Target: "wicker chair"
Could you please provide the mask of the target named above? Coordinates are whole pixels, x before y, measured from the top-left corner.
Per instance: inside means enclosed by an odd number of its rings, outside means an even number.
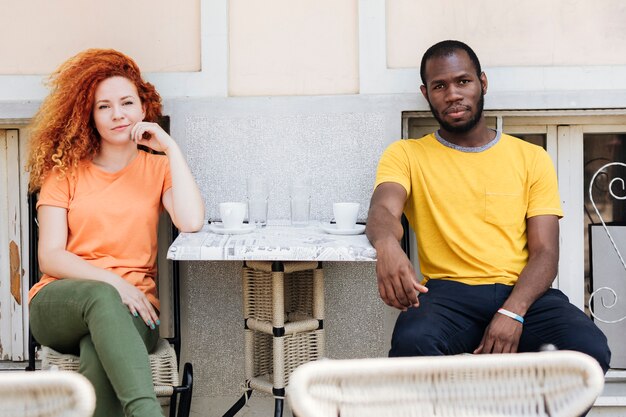
[[[579,416],[589,409],[603,388],[604,376],[600,367],[593,358],[579,352],[557,351],[553,352],[524,353],[501,355],[467,355],[440,357],[392,358],[341,360],[322,360],[301,365],[291,376],[287,397],[295,416],[303,417],[392,417],[522,417],[531,416],[572,417]]]
[[[92,417],[95,406],[95,396],[93,388],[87,379],[81,375],[71,372],[58,371],[56,372],[38,372],[34,373],[14,372],[0,372],[0,416],[8,417]]]
[[[180,297],[178,263],[172,262],[170,282],[172,297],[171,302],[173,335],[159,340],[155,349],[149,356],[155,392],[162,405],[169,405],[169,417],[188,417],[190,413],[193,385],[193,369],[190,363],[184,363],[181,384],[179,378],[181,337],[180,328]],[[37,245],[38,239],[36,217],[36,196],[30,194],[29,199],[30,235],[29,239],[30,245],[29,253],[30,257],[29,278],[31,287],[37,282],[40,274],[37,259]],[[52,368],[68,371],[77,371],[79,366],[79,357],[72,355],[60,353],[46,346],[41,346],[42,369],[46,370]],[[31,334],[29,348],[29,364],[26,370],[35,370],[35,363],[36,351],[39,346]],[[159,257],[165,257],[166,248],[159,248]],[[173,240],[177,232],[172,224],[170,234]]]

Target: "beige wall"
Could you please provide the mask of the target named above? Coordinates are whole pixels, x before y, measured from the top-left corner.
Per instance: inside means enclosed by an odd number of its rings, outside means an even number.
[[[145,72],[200,71],[200,0],[109,0],[105,2],[90,0],[0,0],[0,74],[48,74],[67,58],[84,49],[94,47],[117,49],[133,57]]]
[[[560,66],[583,65],[626,65],[626,3],[622,0],[527,0],[523,1],[477,0],[472,1],[460,0],[435,1],[429,0],[387,0],[387,60],[389,68],[407,68],[418,67],[421,56],[429,46],[442,39],[456,39],[464,41],[474,48],[485,66]]]
[[[521,2],[447,0],[443,2],[416,0],[112,0],[104,4],[89,0],[0,0],[0,100],[42,99],[48,91],[40,85],[42,77],[27,74],[47,74],[69,56],[87,47],[113,47],[132,55],[165,97],[288,96],[416,93],[418,84],[415,69],[424,50],[433,43],[444,38],[459,38],[471,44],[489,69],[492,104],[501,108],[540,107],[559,108],[582,107],[624,107],[621,97],[607,97],[603,91],[626,91],[626,78],[620,75],[626,68],[626,35],[626,4],[621,0],[529,0]],[[493,93],[510,91],[545,91],[549,98],[526,102],[506,94],[496,103]],[[573,91],[572,97],[550,94],[549,91]],[[594,96],[582,99],[577,91],[584,91]]]
[[[358,27],[357,0],[265,0],[261,1],[239,0],[229,0],[229,94],[234,96],[249,95],[294,95],[349,94],[358,92]]]

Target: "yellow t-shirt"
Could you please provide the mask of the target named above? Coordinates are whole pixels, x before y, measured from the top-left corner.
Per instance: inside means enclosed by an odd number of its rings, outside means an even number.
[[[417,236],[420,269],[426,279],[448,279],[472,285],[499,283],[514,285],[528,260],[526,218],[541,215],[562,215],[555,171],[549,156],[542,148],[505,134],[500,134],[487,146],[478,152],[469,152],[470,148],[459,148],[431,134],[420,139],[400,140],[390,145],[385,151],[379,163],[375,186],[385,182],[398,183],[405,188],[408,196],[404,212]]]
[[[168,157],[141,152],[126,168],[114,173],[105,172],[90,162],[81,163],[73,176],[70,172],[60,180],[54,171],[47,177],[42,186],[37,206],[48,205],[67,209],[68,233],[66,249],[98,267],[112,271],[140,289],[155,307],[160,308],[154,279],[156,275],[157,231],[163,193],[172,186]],[[29,302],[43,286],[59,278],[43,274],[41,280],[29,291]]]

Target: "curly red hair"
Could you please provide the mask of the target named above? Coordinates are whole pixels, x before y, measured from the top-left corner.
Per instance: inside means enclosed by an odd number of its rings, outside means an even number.
[[[27,169],[30,173],[29,192],[37,191],[46,177],[53,170],[57,171],[61,177],[67,175],[68,171],[76,167],[81,161],[93,158],[100,148],[100,139],[93,120],[94,97],[96,88],[101,81],[111,77],[120,76],[129,79],[136,87],[146,114],[144,120],[156,122],[161,115],[162,106],[161,98],[153,85],[143,80],[138,66],[130,57],[111,49],[88,49],[67,60],[51,75],[48,83],[52,91],[42,104],[33,120]]]

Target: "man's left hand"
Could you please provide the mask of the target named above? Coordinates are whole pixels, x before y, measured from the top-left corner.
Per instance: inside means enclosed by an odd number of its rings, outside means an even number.
[[[501,314],[495,314],[490,324],[486,329],[480,344],[473,352],[475,354],[502,353],[516,353],[523,328],[522,324],[508,317]]]

